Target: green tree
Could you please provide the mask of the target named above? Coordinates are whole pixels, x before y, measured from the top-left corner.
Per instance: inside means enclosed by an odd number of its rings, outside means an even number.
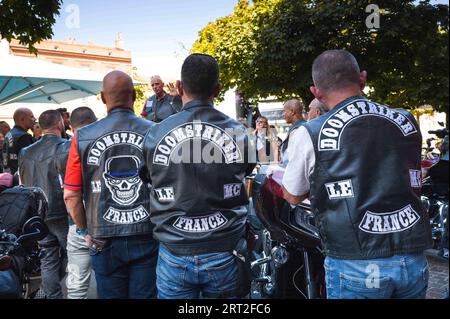
[[[440,111],[448,111],[448,5],[431,5],[428,0],[419,2],[391,0],[377,1],[380,11],[380,29],[369,29],[366,24],[368,1],[356,0],[254,0],[252,5],[246,0],[240,0],[231,15],[212,22],[199,32],[199,37],[190,51],[208,53],[217,58],[221,68],[221,80],[225,89],[235,88],[249,98],[255,100],[272,95],[284,99],[294,96],[301,98],[307,103],[313,98],[308,87],[312,85],[311,66],[314,58],[326,49],[347,49],[355,55],[363,69],[367,70],[369,75],[368,84],[371,88],[369,97],[395,107],[415,108],[427,103]]]
[[[0,38],[4,38],[9,41],[13,38],[17,38],[22,45],[27,45],[30,53],[38,53],[33,44],[49,39],[53,36],[52,27],[55,22],[55,18],[59,13],[63,0],[0,0]]]
[[[134,103],[134,113],[139,116],[140,116],[144,104],[146,100],[146,95],[150,92],[151,88],[148,82],[143,77],[136,73],[138,69],[135,66],[133,69],[128,72],[128,74],[132,77],[133,81],[135,81],[140,83],[142,84],[134,86],[136,93],[136,99]]]

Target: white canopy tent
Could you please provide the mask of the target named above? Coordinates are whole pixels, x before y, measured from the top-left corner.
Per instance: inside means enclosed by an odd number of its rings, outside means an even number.
[[[68,101],[98,94],[101,89],[103,74],[93,72],[88,70],[70,67],[31,58],[14,56],[9,54],[9,46],[4,39],[0,45],[0,106],[12,103],[51,103],[60,104]]]

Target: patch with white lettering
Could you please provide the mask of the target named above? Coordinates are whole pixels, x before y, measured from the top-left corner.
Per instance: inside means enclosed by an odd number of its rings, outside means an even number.
[[[329,198],[332,199],[338,199],[345,198],[354,197],[354,194],[351,180],[349,178],[348,180],[344,180],[336,182],[327,183],[326,182],[325,187],[328,193]]]
[[[396,211],[392,212],[383,213],[373,212],[367,211],[364,216],[359,226],[362,231],[373,234],[383,234],[399,232],[403,231],[415,225],[420,219],[419,215],[410,205],[407,206]]]
[[[196,233],[201,233],[214,231],[224,226],[228,221],[225,217],[221,212],[216,212],[210,215],[195,217],[178,217],[173,224],[174,227],[180,230],[185,232]]]
[[[138,133],[127,131],[116,131],[102,136],[93,142],[88,152],[87,163],[89,165],[100,166],[100,159],[103,155],[105,151],[116,145],[128,145],[137,148],[142,151],[144,137]]]
[[[224,199],[233,198],[231,197],[236,197],[240,196],[241,192],[242,184],[240,183],[235,183],[231,184],[226,184],[223,186],[224,192]]]
[[[422,184],[422,174],[420,170],[416,170],[410,169],[409,172],[410,177],[410,181],[411,187],[416,188],[421,188]]]
[[[175,200],[174,196],[174,192],[173,187],[166,187],[162,188],[154,189],[154,190],[159,202],[172,202]]]
[[[106,221],[116,224],[132,224],[141,222],[145,220],[150,216],[146,209],[141,205],[139,207],[127,210],[119,209],[111,207],[107,210],[103,217]]]
[[[199,148],[188,149],[187,153],[192,154],[195,163],[224,162],[228,164],[243,161],[241,150],[236,142],[230,134],[221,128],[209,123],[198,121],[194,121],[185,123],[173,129],[162,137],[156,147],[153,158],[153,164],[168,166],[171,161],[175,150],[183,143],[190,140],[196,141],[203,140],[208,143],[203,149]],[[221,155],[219,159],[210,154],[217,147]],[[186,163],[190,157],[179,159]]]
[[[101,181],[99,180],[94,180],[96,181],[91,181],[92,194],[93,193],[101,193]]]
[[[396,125],[403,135],[404,136],[408,136],[412,134],[417,133],[417,129],[410,119],[406,117],[399,112],[395,110],[379,104],[366,100],[358,100],[352,102],[349,104],[342,107],[325,121],[320,129],[318,143],[318,151],[340,150],[340,139],[347,125],[356,119],[366,116],[375,116],[387,120]]]

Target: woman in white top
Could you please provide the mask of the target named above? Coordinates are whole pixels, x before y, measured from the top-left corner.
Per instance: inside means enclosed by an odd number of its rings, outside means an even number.
[[[279,162],[279,145],[277,134],[275,129],[270,127],[267,118],[263,116],[259,116],[256,121],[256,128],[254,132],[253,132],[256,137],[257,161],[261,163],[275,162]]]

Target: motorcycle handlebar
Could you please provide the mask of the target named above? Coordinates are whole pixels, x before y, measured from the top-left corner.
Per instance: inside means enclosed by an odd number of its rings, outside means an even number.
[[[433,134],[440,138],[444,138],[445,136],[449,135],[449,131],[446,127],[445,129],[435,130],[429,130],[428,132],[429,134]]]

